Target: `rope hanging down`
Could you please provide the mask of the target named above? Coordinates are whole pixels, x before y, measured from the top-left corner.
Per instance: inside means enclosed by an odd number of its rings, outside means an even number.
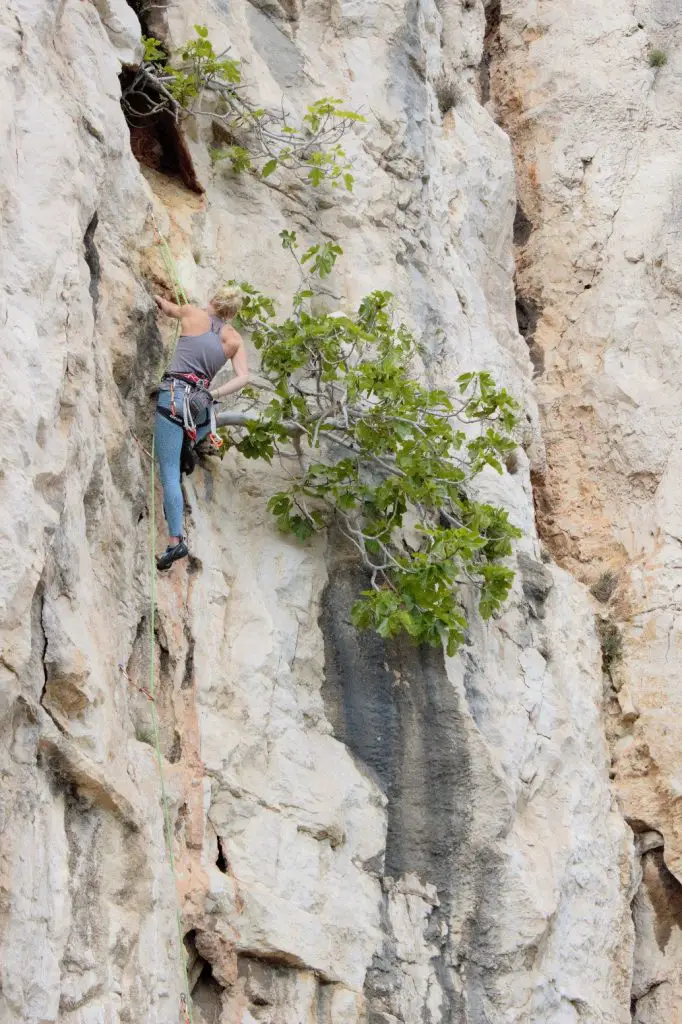
[[[155,650],[156,602],[156,565],[155,560],[156,538],[155,471],[155,442],[152,434],[150,473],[150,519],[149,542],[150,611],[149,618],[149,683],[148,690],[150,699],[153,736],[160,782],[165,844],[175,895],[178,957],[181,964],[183,985],[181,1024],[193,1024],[192,1005],[181,912],[178,895],[178,883],[173,846],[173,833],[161,751],[159,725],[156,707]],[[175,264],[166,241],[159,231],[152,211],[152,220],[168,275],[171,281],[177,304],[187,304],[187,298],[179,278]],[[175,341],[177,341],[180,325],[179,320],[176,327]]]

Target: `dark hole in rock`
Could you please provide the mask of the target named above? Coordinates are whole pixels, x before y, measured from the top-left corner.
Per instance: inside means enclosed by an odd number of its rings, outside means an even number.
[[[182,756],[182,740],[178,731],[176,730],[171,748],[168,754],[168,760],[171,764],[175,764],[179,762]]]
[[[642,859],[643,883],[655,913],[654,933],[660,952],[665,950],[673,932],[682,929],[682,886],[666,866],[662,849],[656,849],[647,853]]]
[[[228,872],[228,863],[224,853],[222,842],[221,838],[218,835],[217,840],[218,855],[215,864],[222,873],[227,874]]]
[[[522,246],[526,244],[529,239],[533,229],[532,223],[526,215],[521,203],[517,203],[513,227],[513,241],[516,246]]]
[[[489,35],[499,30],[501,19],[501,0],[493,0],[485,5],[485,34]]]
[[[188,984],[194,1011],[199,1010],[199,1015],[194,1017],[195,1021],[200,1020],[206,1024],[219,1024],[222,1011],[222,987],[215,978],[210,963],[197,950],[197,932],[193,928],[184,936],[184,944],[187,956],[186,964]]]
[[[222,1008],[221,987],[214,977],[210,965],[206,963],[192,991],[192,1000],[195,1006],[199,1008],[203,1016],[202,1019],[211,1024],[218,1024]]]
[[[187,144],[173,115],[168,109],[157,109],[161,98],[151,82],[140,80],[138,69],[125,68],[120,75],[122,98],[121,104],[130,132],[131,150],[139,163],[165,175],[179,179],[192,191],[203,195],[204,190],[197,177]]]

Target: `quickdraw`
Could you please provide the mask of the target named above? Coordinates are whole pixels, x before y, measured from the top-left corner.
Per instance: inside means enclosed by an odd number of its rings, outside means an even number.
[[[151,701],[155,700],[154,696],[151,693],[146,687],[137,685],[129,676],[123,664],[119,663],[119,669],[124,677],[128,682],[132,686],[145,696]]]

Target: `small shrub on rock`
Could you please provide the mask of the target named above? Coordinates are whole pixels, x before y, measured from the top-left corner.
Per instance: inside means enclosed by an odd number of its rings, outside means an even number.
[[[667,62],[667,55],[662,49],[651,49],[648,54],[648,62],[651,68],[657,68],[663,67]]]
[[[602,666],[604,672],[609,673],[615,663],[621,659],[623,650],[623,640],[621,631],[617,625],[610,619],[601,617],[598,621],[598,630],[602,654]]]

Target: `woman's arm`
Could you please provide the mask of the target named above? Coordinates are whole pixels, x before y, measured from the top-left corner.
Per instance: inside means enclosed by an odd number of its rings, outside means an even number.
[[[231,380],[217,388],[211,390],[211,394],[214,399],[219,399],[240,391],[249,381],[249,376],[247,354],[242,340],[235,330],[231,336],[238,338],[237,346],[231,357],[232,367],[235,375]]]
[[[173,303],[158,295],[155,295],[154,298],[157,305],[160,310],[167,315],[177,319],[182,319],[193,314],[197,308],[188,304],[180,306]]]

